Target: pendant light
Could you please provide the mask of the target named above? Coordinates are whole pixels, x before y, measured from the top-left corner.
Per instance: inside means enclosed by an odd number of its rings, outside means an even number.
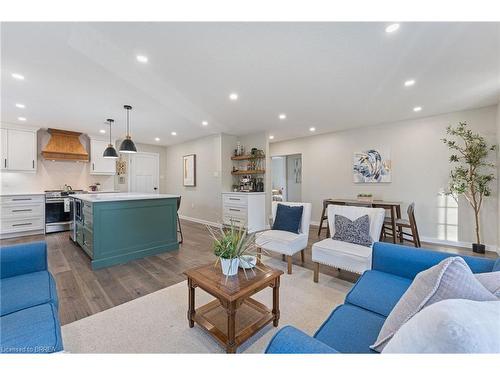
[[[137,149],[135,145],[130,136],[129,127],[129,122],[130,110],[133,108],[129,105],[124,105],[125,110],[126,108],[127,114],[127,133],[126,137],[122,142],[120,146],[119,151],[123,153],[136,153]]]
[[[115,159],[119,157],[118,156],[117,152],[112,143],[112,133],[111,129],[112,123],[115,121],[112,119],[108,119],[106,120],[109,124],[109,143],[108,147],[104,150],[103,157],[106,158],[111,158]]]

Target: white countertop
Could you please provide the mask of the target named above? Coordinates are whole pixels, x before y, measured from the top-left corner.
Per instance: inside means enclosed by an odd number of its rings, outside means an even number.
[[[236,194],[251,195],[266,194],[266,192],[264,191],[223,191],[222,194]]]
[[[72,195],[72,197],[93,203],[96,202],[127,201],[130,200],[141,200],[156,199],[175,198],[179,197],[178,195],[166,194],[144,193],[127,193],[118,193],[94,194],[90,193],[86,194],[78,194]]]
[[[35,191],[8,191],[2,190],[0,196],[9,196],[28,195],[45,195],[45,192]]]

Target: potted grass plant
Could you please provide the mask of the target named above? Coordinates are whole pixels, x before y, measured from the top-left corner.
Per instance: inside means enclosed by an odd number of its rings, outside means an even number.
[[[495,178],[492,172],[495,168],[495,164],[489,161],[489,153],[496,149],[496,145],[488,145],[484,137],[470,130],[465,122],[460,122],[458,126],[454,127],[449,126],[447,129],[447,134],[455,139],[444,138],[442,140],[452,152],[449,160],[453,167],[450,173],[449,190],[448,194],[453,196],[457,200],[459,196],[463,196],[474,210],[476,243],[472,244],[473,252],[480,253],[485,253],[485,245],[481,243],[480,226],[480,211],[482,207],[484,198],[490,196],[491,192],[490,185]]]
[[[230,226],[215,229],[210,226],[206,226],[213,240],[213,251],[217,258],[216,265],[220,262],[221,264],[222,273],[227,276],[233,276],[237,274],[241,259],[243,258],[246,266],[251,258],[257,259],[254,255],[256,251],[255,238],[255,233],[248,233],[244,225],[236,227],[232,222]]]

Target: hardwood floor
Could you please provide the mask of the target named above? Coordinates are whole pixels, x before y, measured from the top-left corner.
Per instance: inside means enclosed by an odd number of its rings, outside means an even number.
[[[56,279],[60,307],[59,312],[61,321],[63,325],[102,311],[185,280],[183,272],[188,269],[215,261],[211,248],[211,241],[206,228],[202,225],[187,221],[182,221],[184,241],[179,250],[145,258],[119,265],[94,271],[90,267],[90,261],[86,254],[69,239],[69,232],[66,232],[4,240],[0,241],[0,245],[28,242],[46,239],[48,246],[49,269]],[[293,263],[313,270],[314,264],[311,258],[311,245],[318,240],[316,227],[311,227],[308,246],[305,252],[305,263],[301,263],[300,254],[294,257]],[[351,281],[355,281],[358,275],[328,267],[321,267],[321,273]],[[470,250],[425,244],[424,247],[455,253],[470,255]],[[496,257],[495,253],[489,253],[485,256]],[[273,257],[281,258],[280,254],[272,254]],[[287,266],[284,261],[283,270]]]

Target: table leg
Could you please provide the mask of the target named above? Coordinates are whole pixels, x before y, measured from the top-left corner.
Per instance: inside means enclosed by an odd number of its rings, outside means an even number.
[[[273,289],[273,307],[272,311],[273,317],[273,323],[274,327],[277,327],[279,322],[280,317],[279,302],[279,295],[280,277],[278,276],[274,284]]]
[[[234,303],[229,303],[226,309],[228,321],[227,319],[227,336],[226,353],[236,353],[236,349],[237,349],[235,337],[236,333],[235,324],[236,326],[236,307]]]
[[[195,288],[190,278],[188,278],[188,311],[187,315],[189,323],[189,327],[192,328],[194,327],[194,322],[193,318],[195,313]]]
[[[397,232],[396,224],[395,211],[394,207],[391,207],[391,219],[392,229],[393,241],[394,245],[397,241],[396,240],[397,236],[396,232]]]

